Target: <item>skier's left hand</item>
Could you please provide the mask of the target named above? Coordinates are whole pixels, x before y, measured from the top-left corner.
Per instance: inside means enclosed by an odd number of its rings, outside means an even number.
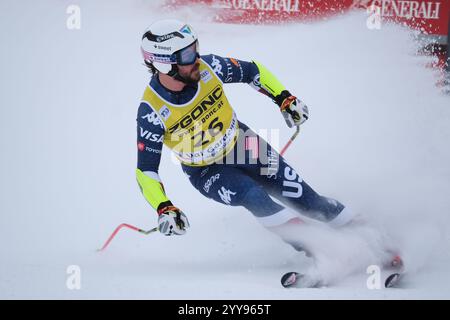
[[[295,126],[299,126],[305,122],[309,117],[309,112],[308,108],[305,103],[304,103],[296,97],[290,94],[290,92],[285,89],[282,93],[275,98],[275,101],[279,106],[283,116],[289,128]]]

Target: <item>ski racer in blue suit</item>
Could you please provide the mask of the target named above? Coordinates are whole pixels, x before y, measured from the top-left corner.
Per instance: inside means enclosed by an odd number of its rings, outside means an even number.
[[[284,226],[292,226],[302,222],[301,215],[339,227],[351,221],[354,216],[351,210],[338,201],[318,194],[274,148],[245,124],[237,119],[236,115],[223,90],[224,83],[245,83],[267,96],[275,102],[289,127],[301,126],[309,117],[308,108],[302,101],[288,91],[280,82],[262,63],[255,61],[244,61],[212,54],[200,55],[197,34],[188,24],[175,20],[161,20],[151,25],[143,35],[141,48],[145,63],[152,75],[149,85],[145,89],[137,114],[137,135],[138,157],[136,175],[139,186],[145,198],[158,214],[159,231],[166,235],[183,235],[189,226],[188,217],[167,196],[159,176],[159,167],[164,144],[174,152],[191,184],[205,197],[229,206],[242,206],[249,210],[264,227],[277,233]],[[302,251],[301,245],[285,238],[279,233],[282,239]]]

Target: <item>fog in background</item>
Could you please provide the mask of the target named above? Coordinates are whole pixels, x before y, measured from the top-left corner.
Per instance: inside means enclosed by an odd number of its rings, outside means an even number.
[[[200,8],[171,12],[162,11],[154,1],[20,1],[2,0],[0,4],[0,86],[1,191],[0,212],[0,298],[88,298],[208,299],[450,298],[449,212],[450,202],[450,97],[442,94],[435,84],[439,79],[438,71],[426,67],[434,58],[414,55],[418,47],[409,30],[384,24],[380,30],[367,30],[365,12],[356,12],[319,23],[264,26],[213,24],[208,18],[211,13]],[[367,290],[365,266],[351,265],[368,254],[365,246],[330,232],[316,239],[325,252],[334,251],[325,270],[336,273],[333,286],[322,290],[284,290],[278,282],[284,272],[309,268],[310,261],[263,228],[245,208],[228,207],[205,198],[191,186],[178,164],[173,163],[168,149],[164,149],[160,172],[169,198],[189,216],[191,227],[186,236],[169,238],[158,234],[144,236],[132,231],[121,231],[106,253],[95,252],[119,223],[126,222],[148,230],[157,225],[157,215],[140,194],[135,178],[136,154],[136,110],[150,76],[143,65],[139,47],[142,33],[149,24],[163,16],[187,20],[198,33],[202,54],[212,53],[244,60],[258,60],[269,68],[291,92],[306,102],[310,109],[310,118],[286,154],[287,160],[317,192],[340,200],[378,225],[400,249],[411,273],[402,290]],[[224,89],[239,118],[255,130],[280,129],[281,146],[292,135],[274,103],[245,84],[228,84]],[[66,285],[68,265],[78,265],[82,271],[81,290],[68,290]],[[77,4],[81,10],[81,30],[69,30],[66,26],[68,5]],[[349,277],[338,279],[345,267],[357,269]],[[339,250],[328,250],[338,243]]]

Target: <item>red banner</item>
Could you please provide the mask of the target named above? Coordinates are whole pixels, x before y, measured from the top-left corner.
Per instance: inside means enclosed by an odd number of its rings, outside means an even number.
[[[196,4],[208,6],[216,12],[215,20],[219,22],[254,24],[276,23],[296,21],[304,21],[324,18],[356,9],[362,9],[367,10],[368,17],[374,14],[379,14],[382,20],[403,23],[426,34],[445,36],[448,34],[448,24],[450,9],[449,0],[169,0],[166,5],[173,6],[182,6]]]
[[[337,13],[342,13],[349,9],[355,0],[315,0],[311,1],[299,0],[172,0],[166,2],[170,5],[180,6],[184,5],[199,4],[205,5],[218,11],[215,19],[220,22],[243,23],[277,23],[289,21],[310,20],[333,15]]]
[[[364,7],[368,8],[367,10],[373,14],[375,10],[380,14],[383,20],[394,21],[405,24],[426,34],[446,36],[448,33],[448,24],[450,9],[449,0],[373,0],[368,3],[359,5],[359,7]],[[369,1],[360,1],[364,3]]]

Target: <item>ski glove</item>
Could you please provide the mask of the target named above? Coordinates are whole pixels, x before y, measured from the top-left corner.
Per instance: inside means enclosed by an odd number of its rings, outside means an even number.
[[[186,233],[186,229],[190,227],[188,220],[186,216],[182,211],[177,208],[173,206],[166,206],[158,211],[158,228],[160,232],[167,236],[176,235],[182,235]]]
[[[283,116],[289,128],[295,126],[299,126],[305,122],[309,117],[309,111],[307,106],[300,100],[294,96],[289,93],[291,92],[284,90],[276,98],[275,96],[275,101],[279,106]]]

